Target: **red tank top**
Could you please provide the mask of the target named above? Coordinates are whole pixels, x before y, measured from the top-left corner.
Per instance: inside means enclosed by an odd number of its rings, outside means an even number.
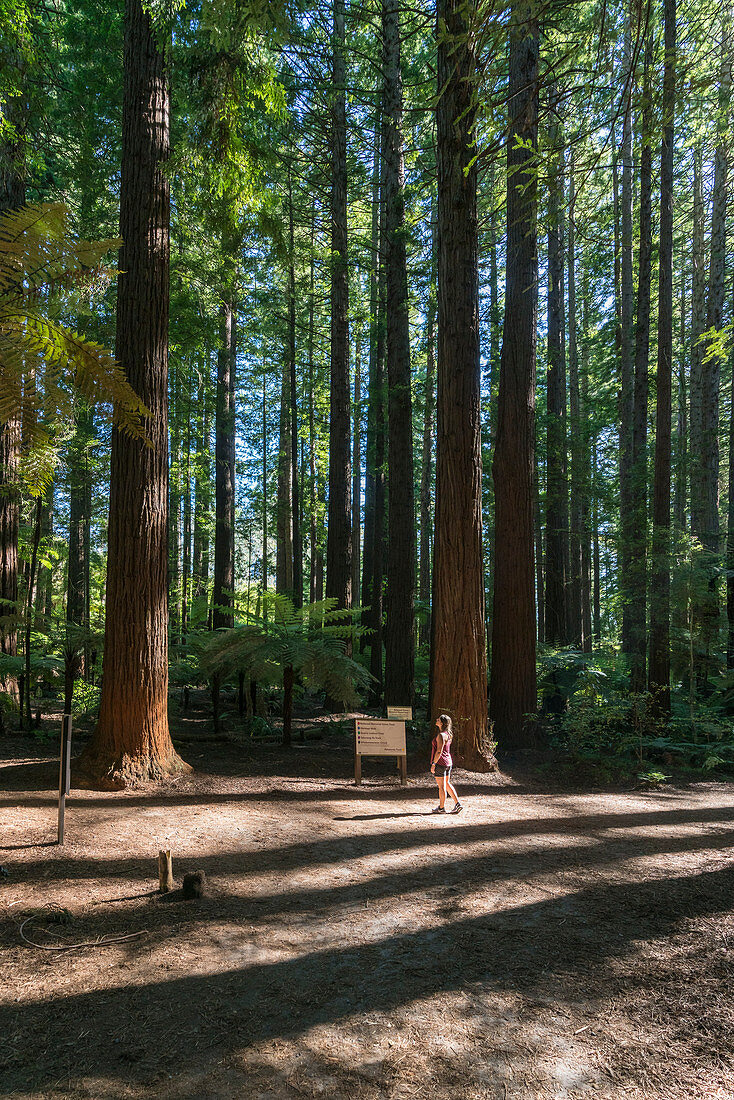
[[[439,747],[440,743],[443,740],[440,735],[434,738],[432,745],[432,758],[437,765],[452,767],[452,759],[449,748],[450,742],[445,740],[438,759],[435,759],[435,755]]]

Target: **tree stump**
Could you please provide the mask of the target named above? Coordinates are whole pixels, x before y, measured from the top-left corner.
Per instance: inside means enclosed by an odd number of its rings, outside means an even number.
[[[183,879],[183,897],[188,900],[201,898],[205,894],[206,876],[203,870],[187,873]]]
[[[158,859],[159,877],[159,889],[162,894],[171,891],[174,887],[174,881],[172,867],[172,858],[170,850],[160,850]]]

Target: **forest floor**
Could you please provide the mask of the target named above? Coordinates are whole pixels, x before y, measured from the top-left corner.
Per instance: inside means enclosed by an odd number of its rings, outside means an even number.
[[[410,761],[408,789],[397,786],[391,761],[366,761],[364,786],[353,786],[351,745],[344,726],[322,719],[323,738],[286,751],[243,739],[213,743],[204,716],[177,719],[181,752],[197,770],[170,786],[110,793],[73,790],[67,802],[65,847],[56,846],[55,750],[29,739],[0,741],[0,958],[0,1096],[29,1098],[283,1098],[549,1100],[584,1097],[672,1100],[734,1099],[734,784],[697,782],[654,790],[561,788],[517,768],[489,777],[455,773],[465,813],[434,817],[435,789],[422,756]],[[157,853],[170,847],[178,886],[185,871],[204,869],[210,890],[200,901],[157,893]],[[68,911],[66,923],[53,923],[54,906]],[[135,936],[115,944],[100,939]]]

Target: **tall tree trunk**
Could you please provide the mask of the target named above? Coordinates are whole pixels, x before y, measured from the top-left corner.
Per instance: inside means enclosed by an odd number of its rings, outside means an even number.
[[[727,606],[727,670],[734,670],[734,354],[730,353],[729,360],[732,373],[729,436],[728,502],[727,520],[726,564]]]
[[[276,592],[290,594],[293,590],[293,550],[292,535],[293,531],[292,500],[293,476],[290,414],[291,410],[290,381],[290,365],[287,353],[281,370],[281,393],[279,423],[278,476],[277,487],[276,520]]]
[[[202,580],[202,542],[204,515],[202,496],[203,489],[205,456],[208,452],[208,446],[205,450],[204,429],[203,431],[205,395],[203,370],[198,377],[196,400],[195,443],[194,487],[192,575],[192,601],[195,615],[201,594]]]
[[[386,206],[385,201],[386,125],[382,116],[380,131],[380,190],[378,240],[377,304],[375,358],[374,414],[374,445],[375,495],[372,549],[370,665],[370,672],[374,681],[370,700],[376,705],[383,699],[383,601],[386,482],[385,470],[386,448],[385,371],[386,268]]]
[[[675,485],[673,515],[676,528],[681,532],[687,531],[688,449],[689,418],[688,413],[688,391],[686,369],[689,361],[686,344],[686,276],[682,272],[680,292],[680,322],[679,351],[677,373],[677,413],[675,459]]]
[[[263,362],[262,385],[262,460],[261,477],[262,511],[261,521],[262,529],[262,590],[264,595],[268,588],[268,514],[267,510],[268,498],[267,475],[267,455],[268,437],[266,381],[265,366]]]
[[[315,374],[314,352],[315,288],[315,243],[316,221],[316,199],[312,198],[309,267],[308,326],[307,349],[307,386],[309,474],[309,507],[310,515],[309,538],[309,602],[313,603],[316,598],[316,563],[318,531],[317,526],[317,474],[314,396]]]
[[[701,527],[698,533],[709,558],[708,570],[709,574],[708,594],[703,611],[702,636],[706,665],[710,665],[710,653],[716,648],[719,616],[719,587],[718,574],[721,554],[719,508],[719,416],[721,363],[709,337],[706,341],[702,359],[701,419],[702,477],[701,494],[702,498]],[[719,106],[712,200],[709,279],[706,318],[706,331],[713,333],[722,329],[725,286],[726,248],[726,223],[728,196],[728,120],[731,84],[731,60],[729,15],[726,8],[722,9],[721,61],[719,80]]]
[[[570,434],[570,500],[569,551],[570,569],[568,581],[568,642],[578,648],[585,649],[584,620],[582,609],[582,598],[583,494],[583,470],[585,455],[585,428],[581,413],[577,331],[575,208],[575,187],[574,158],[572,149],[569,162],[568,275],[568,351]]]
[[[31,671],[32,654],[31,649],[32,626],[33,628],[34,589],[37,573],[37,565],[42,525],[43,505],[43,498],[39,495],[35,501],[33,512],[34,516],[32,544],[28,572],[25,615],[25,644],[24,648],[25,664],[25,672],[24,677],[26,706],[27,728],[30,732],[32,726],[31,699],[32,680]],[[21,698],[21,708],[23,703]]]
[[[526,724],[526,715],[536,711],[536,639],[533,537],[533,505],[537,304],[537,190],[535,160],[537,143],[539,30],[534,8],[530,3],[515,3],[510,16],[509,113],[507,152],[507,251],[505,310],[498,399],[498,426],[493,465],[496,504],[494,602],[490,694],[490,715],[494,723],[494,734],[504,749],[525,748],[531,743],[532,735]]]
[[[439,0],[437,140],[438,178],[438,316],[436,509],[432,613],[431,698],[432,718],[445,711],[453,718],[458,760],[466,767],[482,771],[495,766],[488,745],[484,571],[482,547],[482,474],[478,287],[477,172],[474,151],[474,125],[477,107],[475,87],[477,59],[468,29],[475,14],[475,5],[456,0]]]
[[[359,606],[361,583],[361,514],[362,510],[361,487],[362,466],[361,459],[362,435],[361,429],[362,407],[362,337],[361,328],[358,327],[355,340],[355,358],[352,469],[352,522],[353,544],[352,575],[352,595],[355,606]]]
[[[635,81],[634,71],[636,54],[632,49],[631,11],[625,25],[624,48],[624,70],[625,74],[622,141],[620,150],[622,165],[621,179],[620,292],[620,345],[619,424],[620,540],[618,559],[620,588],[622,596],[622,649],[624,653],[630,653],[630,594],[628,585],[633,539],[633,497],[632,490],[634,379],[633,310],[634,287],[633,282],[633,223],[632,100]]]
[[[702,347],[701,338],[705,329],[706,317],[705,223],[705,211],[702,178],[702,156],[700,147],[693,150],[693,238],[690,341],[690,447],[689,451],[691,463],[690,478],[691,525],[692,533],[698,534],[702,529],[702,401]]]
[[[91,431],[91,414],[85,410],[78,415],[75,433],[69,448],[68,464],[69,472],[69,523],[66,607],[67,635],[65,645],[65,713],[70,713],[73,699],[73,684],[78,675],[85,672],[83,633],[88,609],[87,592],[87,575],[89,564],[87,558],[87,534],[90,520],[89,507],[91,501],[88,453]]]
[[[580,471],[579,475],[581,560],[581,590],[582,648],[585,653],[591,653],[593,649],[592,592],[593,557],[592,550],[592,528],[594,521],[592,517],[592,472],[590,431],[588,425],[589,407],[589,379],[587,338],[589,309],[588,302],[588,278],[586,264],[581,265],[582,294],[582,309],[580,369],[579,432]]]
[[[727,516],[726,563],[727,611],[727,670],[734,669],[734,350],[730,350],[729,362],[732,373],[731,393],[732,397],[730,412],[729,437],[728,503]],[[731,307],[734,309],[734,299]]]
[[[601,644],[601,573],[599,527],[599,512],[597,496],[595,492],[592,497],[592,553],[593,575],[593,639],[598,648]],[[594,440],[592,451],[592,476],[594,484],[596,484],[597,472],[597,444]]]
[[[346,108],[345,31],[345,0],[334,0],[332,43],[332,81],[331,128],[332,155],[331,204],[331,336],[329,482],[326,577],[326,595],[336,599],[338,608],[351,608],[352,543],[351,522],[350,387],[348,309],[349,305],[347,215]]]
[[[435,353],[434,349],[436,304],[435,295],[435,275],[432,271],[429,295],[426,336],[427,343],[426,356],[425,406],[423,426],[420,495],[420,545],[419,568],[419,599],[425,616],[430,605],[431,589],[431,496],[433,437],[435,394]],[[426,618],[420,627],[420,644],[427,645],[430,639],[430,624]]]
[[[173,367],[171,371],[170,402],[170,429],[169,452],[171,457],[169,471],[168,591],[169,596],[170,628],[172,637],[177,641],[180,622],[179,614],[181,533],[180,526],[181,503],[180,480],[180,468],[181,442],[178,429],[180,416],[179,403],[179,378],[180,368]]]
[[[413,464],[410,338],[405,236],[403,139],[402,134],[402,90],[399,0],[383,0],[383,42],[385,151],[386,285],[386,350],[388,397],[388,467],[389,471],[387,584],[385,642],[385,701],[387,705],[412,705],[414,690],[414,618],[416,545]]]
[[[185,642],[189,627],[191,582],[191,548],[192,526],[191,481],[191,389],[187,387],[186,435],[185,450],[183,462],[183,530],[182,564],[181,587],[181,639]]]
[[[648,31],[645,36],[644,57],[643,104],[641,123],[641,135],[638,274],[637,307],[635,330],[632,448],[632,465],[630,477],[630,528],[625,534],[629,542],[629,566],[627,574],[627,618],[631,676],[630,684],[632,692],[644,692],[647,685],[646,671],[647,551],[647,430],[648,414],[652,233],[652,160],[649,136],[651,131],[650,76],[652,61],[652,34]]]
[[[363,619],[363,625],[370,629],[373,621],[372,604],[373,597],[374,545],[376,494],[376,410],[379,399],[376,391],[377,379],[377,358],[379,318],[379,302],[378,283],[380,264],[380,221],[381,135],[382,129],[381,108],[377,109],[375,124],[372,177],[371,228],[371,251],[369,277],[369,352],[367,420],[365,446],[364,524],[362,566],[361,601],[366,609]],[[360,641],[361,650],[372,644],[367,634],[363,634]]]
[[[36,587],[36,599],[34,611],[34,629],[43,631],[45,625],[44,620],[51,609],[51,594],[52,568],[39,563]],[[39,551],[42,555],[50,547],[53,525],[53,515],[54,481],[52,480],[43,494]]]
[[[544,582],[545,570],[545,560],[541,511],[540,473],[536,454],[534,475],[533,500],[535,549],[535,574],[537,609],[537,640],[539,645],[545,645],[545,586]]]
[[[217,383],[215,445],[215,527],[213,593],[213,629],[234,626],[234,514],[236,429],[235,420],[236,315],[233,290],[229,286],[221,307],[221,345],[217,358]]]
[[[207,393],[203,414],[203,437],[201,493],[201,511],[202,515],[201,538],[201,559],[199,593],[201,601],[201,618],[204,623],[210,622],[209,598],[209,586],[211,545],[210,532],[212,473],[210,456],[211,450],[211,403]],[[197,513],[199,498],[197,495]]]
[[[674,174],[674,126],[676,79],[676,0],[664,0],[664,33],[665,55],[663,83],[663,101],[666,111],[661,147],[661,172],[658,299],[658,338],[655,458],[653,497],[653,528],[651,556],[649,689],[654,695],[657,707],[664,716],[670,714],[670,550],[673,318],[673,196]]]
[[[548,270],[547,459],[546,506],[545,604],[545,640],[552,646],[565,646],[568,641],[567,577],[565,567],[568,550],[568,490],[566,472],[566,368],[564,352],[564,265],[562,223],[562,209],[564,205],[564,159],[560,143],[562,139],[560,126],[554,122],[550,130],[551,148],[555,154],[549,190]],[[552,92],[552,112],[557,112],[557,96]]]
[[[19,474],[21,439],[20,416],[13,416],[0,425],[0,620],[5,619],[8,625],[0,625],[0,653],[12,656],[17,656],[18,588],[18,543],[20,512],[20,491]],[[26,149],[25,144],[25,110],[20,97],[11,97],[3,105],[4,120],[13,127],[14,139],[0,141],[0,215],[18,209],[25,204]],[[14,699],[18,699],[18,683],[14,677],[6,677],[0,682],[5,691]]]
[[[291,477],[292,552],[293,568],[292,586],[294,607],[299,610],[303,604],[303,551],[301,531],[301,507],[299,477],[299,461],[298,392],[296,372],[296,310],[295,265],[294,216],[292,195],[291,170],[289,165],[288,180],[289,214],[288,314],[288,356],[290,371],[290,381]]]
[[[125,22],[122,172],[120,206],[120,235],[124,241],[119,258],[116,355],[130,383],[150,412],[145,443],[114,428],[112,441],[104,665],[99,722],[81,761],[93,778],[117,784],[164,777],[187,768],[173,748],[168,729],[167,704],[168,672],[167,540],[168,513],[167,400],[169,285],[169,185],[165,167],[169,154],[169,92],[163,57],[151,19],[138,0],[125,0]]]

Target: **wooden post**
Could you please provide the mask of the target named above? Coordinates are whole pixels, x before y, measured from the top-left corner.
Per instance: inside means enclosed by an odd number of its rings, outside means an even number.
[[[71,743],[72,726],[71,715],[65,714],[62,719],[62,726],[60,756],[59,791],[58,822],[58,845],[64,844],[65,806],[66,797],[70,791],[70,777]]]
[[[158,859],[159,875],[159,889],[161,893],[166,893],[174,888],[174,883],[172,867],[172,858],[170,850],[160,850]]]
[[[407,786],[407,756],[402,755],[398,757],[398,762],[401,786]]]
[[[355,752],[355,785],[361,785],[361,755]]]

